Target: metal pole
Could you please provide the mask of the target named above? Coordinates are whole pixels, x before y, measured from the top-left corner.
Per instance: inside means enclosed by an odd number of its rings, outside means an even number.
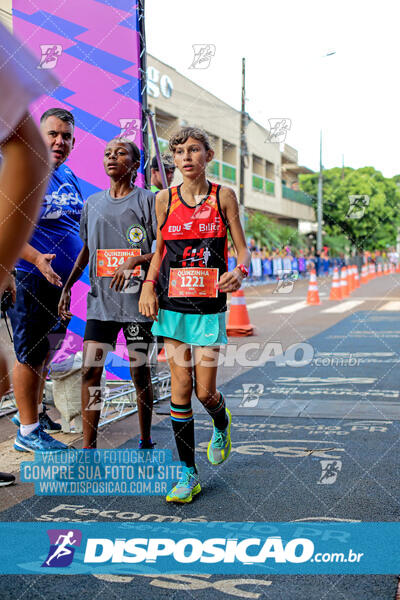
[[[318,225],[317,236],[317,251],[319,254],[322,250],[322,228],[323,206],[323,177],[322,154],[322,129],[320,132],[320,166],[318,182],[318,193],[317,216]]]
[[[239,185],[240,185],[239,192],[239,216],[242,227],[244,228],[245,200],[244,201],[245,193],[245,153],[246,149],[245,140],[245,121],[246,117],[245,112],[245,58],[242,58],[242,76],[241,109],[240,132],[240,170]]]
[[[140,63],[141,85],[142,115],[142,131],[143,145],[144,161],[143,168],[146,188],[150,188],[150,162],[148,138],[147,111],[148,110],[147,89],[147,55],[145,31],[145,0],[138,0],[137,8],[138,14],[138,24],[140,43]]]
[[[154,144],[158,165],[162,183],[164,189],[168,188],[164,165],[162,162],[161,157],[155,123],[153,117],[154,113],[147,108],[146,114],[149,122]]]

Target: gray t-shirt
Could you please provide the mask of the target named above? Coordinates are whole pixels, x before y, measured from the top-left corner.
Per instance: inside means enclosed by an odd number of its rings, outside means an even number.
[[[95,319],[105,321],[129,322],[133,321],[146,322],[150,320],[139,313],[138,304],[141,288],[141,283],[145,274],[142,266],[140,277],[135,276],[130,281],[130,285],[120,293],[109,287],[113,272],[127,259],[122,250],[139,249],[142,255],[150,253],[157,233],[157,225],[155,211],[155,193],[136,187],[130,194],[120,199],[113,199],[108,189],[91,195],[84,204],[80,224],[80,234],[82,241],[89,247],[89,272],[91,287],[87,297],[87,319]]]

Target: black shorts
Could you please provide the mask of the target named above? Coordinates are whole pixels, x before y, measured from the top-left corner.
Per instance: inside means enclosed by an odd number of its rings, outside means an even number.
[[[137,351],[147,352],[149,348],[154,342],[154,338],[151,332],[152,322],[136,322],[124,323],[112,321],[102,321],[93,319],[89,319],[86,324],[84,336],[84,341],[93,341],[110,345],[114,350],[116,345],[118,335],[122,327],[127,347]]]
[[[18,361],[36,368],[43,363],[49,353],[49,360],[61,346],[69,321],[62,321],[58,315],[58,304],[63,290],[51,284],[42,276],[17,270],[16,281],[16,301],[14,305],[8,312],[12,326],[14,339],[14,349]]]

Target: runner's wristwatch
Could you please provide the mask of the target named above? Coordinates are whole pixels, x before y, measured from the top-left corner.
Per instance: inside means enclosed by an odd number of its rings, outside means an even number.
[[[241,272],[242,273],[244,278],[248,276],[249,272],[248,266],[247,268],[244,264],[240,264],[236,266]]]

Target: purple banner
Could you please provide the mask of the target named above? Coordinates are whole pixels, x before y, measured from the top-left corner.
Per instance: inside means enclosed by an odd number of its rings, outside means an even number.
[[[122,135],[134,141],[143,155],[141,92],[140,69],[140,45],[137,6],[135,0],[40,0],[13,0],[13,17],[14,33],[37,58],[37,69],[53,69],[61,84],[52,96],[43,96],[31,108],[36,119],[50,107],[64,108],[73,112],[76,124],[75,133],[76,142],[68,163],[80,181],[84,198],[97,191],[109,187],[109,182],[104,170],[102,160],[106,142],[115,137]],[[62,357],[81,349],[86,309],[86,299],[89,283],[87,274],[74,289],[72,305],[73,318],[62,350]],[[108,378],[130,379],[127,360],[119,355],[110,355],[106,364]],[[144,185],[142,166],[135,183],[140,186]],[[123,336],[117,340],[123,344]]]

